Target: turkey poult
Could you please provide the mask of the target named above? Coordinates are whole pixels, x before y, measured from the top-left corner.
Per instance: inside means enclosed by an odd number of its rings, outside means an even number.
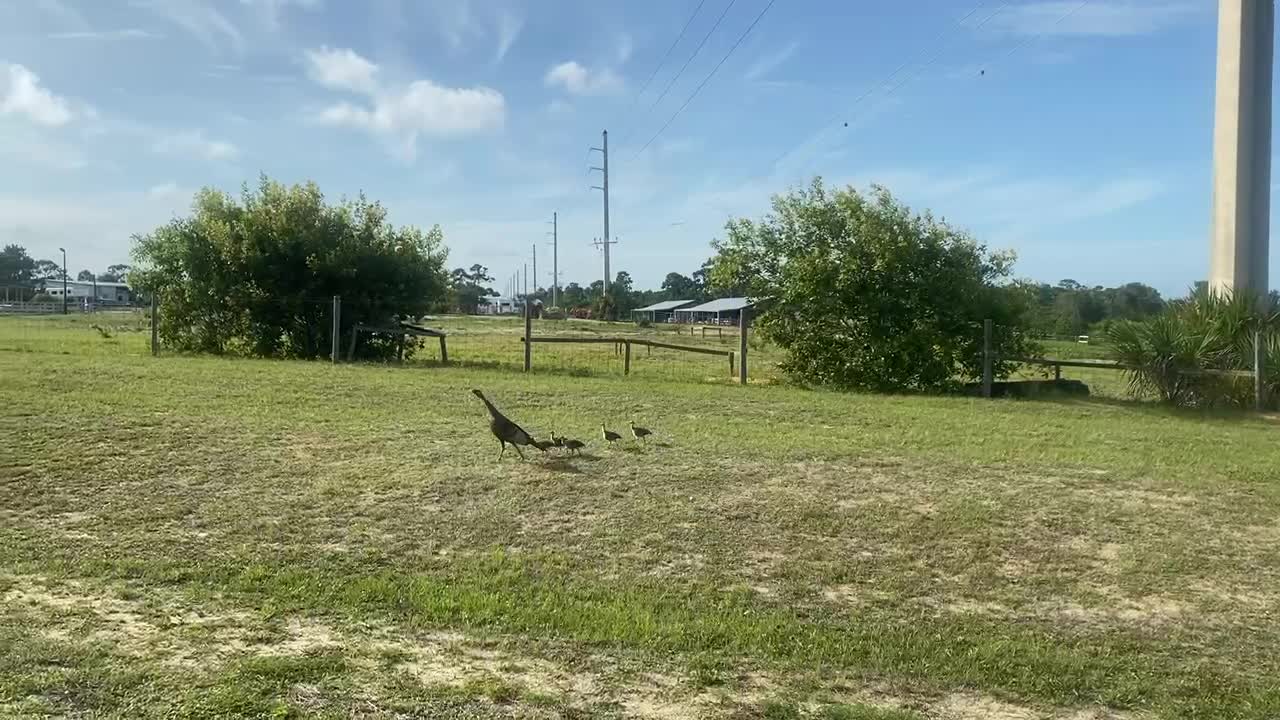
[[[630,424],[630,428],[634,439],[638,441],[652,435],[652,432],[648,429],[636,426],[633,420]]]
[[[574,439],[561,438],[563,439],[562,446],[573,454],[580,454],[581,449],[586,446],[584,442]]]
[[[621,435],[607,429],[603,422],[601,428],[602,437],[605,442],[611,444],[621,439]]]
[[[538,448],[533,438],[517,424],[506,417],[477,389],[471,390],[485,405],[491,416],[490,430],[501,444],[500,460],[505,452],[505,447],[509,442],[516,450],[522,459],[523,455],[520,445],[533,445]]]

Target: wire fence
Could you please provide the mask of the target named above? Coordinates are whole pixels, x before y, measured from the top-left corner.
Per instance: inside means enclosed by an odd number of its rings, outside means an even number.
[[[244,298],[195,311],[173,300],[159,303],[154,319],[150,308],[71,305],[64,315],[61,303],[0,307],[0,351],[90,356],[225,355],[333,362],[335,350],[338,362],[381,363],[420,369],[441,367],[494,368],[518,372],[524,370],[524,317],[517,315],[432,315],[410,318],[382,314],[376,302],[315,297],[298,299]],[[737,327],[667,323],[643,324],[572,319],[533,319],[534,338],[562,338],[589,342],[534,343],[531,372],[584,377],[633,377],[695,382],[734,382],[740,341]],[[751,338],[752,382],[776,379],[779,356],[772,347]],[[690,346],[705,352],[689,352],[660,345]],[[604,338],[616,338],[624,342],[598,342]],[[734,365],[730,365],[727,354],[734,353]]]

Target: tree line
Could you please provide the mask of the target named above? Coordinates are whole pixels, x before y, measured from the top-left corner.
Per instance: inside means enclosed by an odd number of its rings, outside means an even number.
[[[603,280],[596,280],[586,285],[573,281],[561,286],[553,299],[553,288],[539,287],[527,293],[529,299],[538,301],[548,308],[555,306],[572,316],[614,320],[629,318],[632,310],[659,302],[671,300],[703,301],[732,296],[738,288],[712,285],[708,277],[714,259],[707,259],[699,269],[687,275],[677,272],[669,272],[657,289],[636,289],[631,274],[626,271],[617,272],[611,283],[608,294],[604,292]],[[486,266],[475,264],[468,268],[456,268],[451,272],[449,310],[465,313],[476,313],[487,299],[501,295],[490,284],[495,280]]]
[[[0,249],[0,286],[9,290],[13,299],[22,300],[44,300],[48,297],[41,294],[51,285],[61,283],[63,279],[63,267],[52,260],[32,258],[25,247],[15,244],[9,244]],[[79,272],[75,279],[79,281],[125,282],[130,269],[129,264],[112,264],[104,272],[96,274],[86,269]]]

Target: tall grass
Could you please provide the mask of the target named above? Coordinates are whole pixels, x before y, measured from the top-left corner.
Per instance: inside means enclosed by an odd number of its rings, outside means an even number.
[[[1135,394],[1154,393],[1166,402],[1183,407],[1244,406],[1251,404],[1253,396],[1253,378],[1228,374],[1232,371],[1253,371],[1256,334],[1263,333],[1264,379],[1269,404],[1273,407],[1280,393],[1280,309],[1273,301],[1248,294],[1196,291],[1188,299],[1172,302],[1163,314],[1145,321],[1126,321],[1113,324],[1108,331],[1108,339],[1114,358],[1133,367],[1128,376],[1130,391]]]

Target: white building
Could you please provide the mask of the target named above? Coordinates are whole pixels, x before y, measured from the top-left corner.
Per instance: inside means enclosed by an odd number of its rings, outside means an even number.
[[[128,304],[132,298],[127,283],[96,281],[76,281],[68,280],[65,285],[68,302],[112,304]],[[44,293],[58,300],[62,298],[64,286],[60,280],[46,280]]]

